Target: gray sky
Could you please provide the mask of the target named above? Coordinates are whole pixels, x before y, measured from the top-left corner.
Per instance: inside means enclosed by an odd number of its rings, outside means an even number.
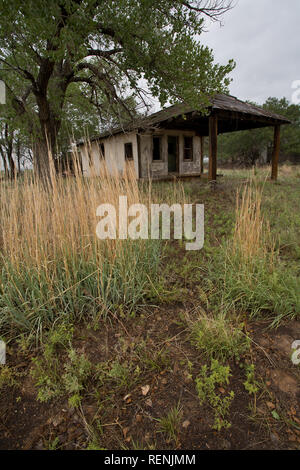
[[[293,91],[291,85],[294,80],[300,80],[300,0],[234,0],[236,5],[233,9],[225,14],[222,21],[223,27],[216,23],[207,25],[208,32],[201,34],[201,41],[213,49],[216,62],[224,64],[231,58],[236,61],[236,67],[232,74],[233,81],[230,86],[230,93],[243,100],[248,99],[261,104],[270,96],[274,96],[280,98],[284,96],[290,100]]]

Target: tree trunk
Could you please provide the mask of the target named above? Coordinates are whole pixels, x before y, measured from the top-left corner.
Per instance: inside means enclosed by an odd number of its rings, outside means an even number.
[[[8,169],[8,164],[6,159],[5,152],[3,150],[2,145],[0,148],[0,151],[3,163],[4,169],[5,178],[6,176],[7,178],[9,174]]]
[[[10,170],[10,178],[13,179],[16,177],[16,168],[14,160],[12,155],[12,151],[9,151],[7,154]]]
[[[18,170],[18,174],[22,173],[21,172],[21,156],[20,141],[18,137],[16,145],[17,162]]]
[[[54,176],[55,172],[54,160],[56,151],[56,141],[61,122],[55,116],[51,111],[47,99],[39,97],[38,103],[39,107],[39,116],[40,128],[35,138],[33,145],[33,154],[34,168],[36,176],[40,178],[45,186],[51,185],[51,181]]]
[[[41,179],[41,180],[46,186],[51,183],[51,179],[52,173],[51,174],[52,155],[51,150],[49,147],[48,140],[45,138],[38,137],[33,144],[33,155],[34,171],[36,176]]]
[[[10,178],[13,179],[16,177],[16,167],[15,162],[13,158],[13,143],[14,142],[10,141],[7,147],[7,156],[10,169]]]
[[[10,170],[10,179],[14,179],[16,175],[16,169],[15,162],[13,158],[13,148],[14,136],[14,132],[9,132],[8,124],[6,122],[5,127],[5,131],[4,129],[5,134],[6,146],[5,144],[6,150],[7,158]]]

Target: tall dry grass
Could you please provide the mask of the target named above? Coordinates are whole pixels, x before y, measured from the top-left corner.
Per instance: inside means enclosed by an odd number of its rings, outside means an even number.
[[[264,216],[262,210],[262,203],[264,187],[264,182],[251,178],[249,183],[244,188],[237,191],[236,198],[236,214],[233,240],[230,248],[231,252],[238,255],[241,262],[249,265],[254,262],[255,263],[258,257],[264,259],[268,258],[272,264],[275,256],[275,238],[271,233],[269,221]]]
[[[52,176],[51,190],[47,190],[41,182],[31,177],[24,178],[24,180],[0,184],[0,214],[1,219],[0,236],[0,329],[1,333],[27,332],[40,333],[55,322],[65,320],[69,321],[78,318],[91,318],[95,321],[102,316],[110,313],[114,315],[121,311],[133,311],[144,302],[149,282],[154,282],[160,258],[160,242],[148,240],[99,240],[96,235],[96,226],[100,219],[96,215],[96,208],[103,203],[109,203],[118,208],[120,194],[128,197],[128,205],[139,203],[149,204],[154,196],[150,185],[139,186],[132,168],[128,167],[121,176],[116,170],[111,176],[105,166],[99,177],[83,178],[76,164],[75,176],[70,178]]]
[[[238,191],[236,202],[236,219],[234,231],[232,238],[223,243],[219,250],[215,254],[214,260],[210,269],[210,277],[216,287],[212,295],[212,302],[217,310],[231,314],[240,314],[252,317],[265,315],[272,318],[272,325],[276,326],[285,317],[294,317],[300,314],[300,291],[299,278],[293,266],[288,266],[281,261],[279,253],[276,249],[276,235],[271,231],[270,223],[263,209],[263,202],[265,181],[258,178],[252,178],[242,190]]]

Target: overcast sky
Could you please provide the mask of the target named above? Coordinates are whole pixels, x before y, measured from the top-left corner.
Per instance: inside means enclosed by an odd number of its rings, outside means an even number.
[[[201,34],[201,41],[213,49],[216,62],[224,64],[231,58],[236,61],[236,67],[232,74],[233,81],[230,86],[230,93],[243,100],[248,99],[261,104],[270,96],[274,96],[280,98],[284,96],[290,100],[293,91],[291,85],[294,80],[300,80],[300,0],[235,0],[236,6],[224,15],[221,28],[218,23],[207,24],[208,32]]]

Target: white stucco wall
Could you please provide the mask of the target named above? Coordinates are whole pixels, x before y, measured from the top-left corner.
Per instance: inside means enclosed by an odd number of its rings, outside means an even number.
[[[138,161],[137,138],[136,133],[132,133],[128,134],[118,134],[111,137],[85,144],[80,145],[78,149],[81,153],[83,176],[99,176],[101,172],[101,168],[104,164],[104,160],[100,156],[100,146],[103,142],[105,151],[105,163],[110,173],[114,173],[116,170],[121,173],[125,170],[125,151],[124,147],[125,143],[132,143],[133,155],[133,162],[137,178],[138,176]],[[88,153],[90,153],[92,163],[90,166]]]
[[[135,170],[136,178],[159,177],[163,177],[168,175],[168,136],[178,136],[179,166],[179,175],[200,175],[200,136],[196,135],[196,131],[186,131],[163,129],[158,129],[153,132],[140,134],[138,137],[136,133],[119,134],[100,140],[95,141],[90,144],[83,144],[78,149],[81,153],[83,173],[84,176],[98,176],[101,172],[101,168],[104,164],[104,160],[100,156],[100,146],[103,142],[105,150],[105,163],[110,173],[114,173],[116,170],[121,173],[125,170],[125,151],[124,147],[125,143],[132,142],[133,154],[133,163]],[[187,161],[183,160],[184,136],[193,136],[193,161]],[[157,161],[153,161],[153,135],[162,137],[161,160]],[[140,157],[140,174],[139,174],[138,151],[138,139],[139,137]],[[92,165],[89,164],[88,149],[91,157]]]

